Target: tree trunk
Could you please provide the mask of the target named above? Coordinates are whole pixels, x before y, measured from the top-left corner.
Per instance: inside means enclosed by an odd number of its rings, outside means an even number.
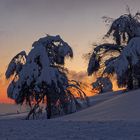
[[[128,90],[132,90],[133,88],[133,78],[131,77],[129,77],[128,84]]]
[[[138,88],[140,88],[140,79],[138,79]]]
[[[51,109],[51,99],[49,95],[47,97],[47,119],[50,119],[52,114]]]
[[[130,71],[128,77],[128,85],[127,86],[128,90],[132,90],[133,88],[133,75],[132,66],[130,64]]]

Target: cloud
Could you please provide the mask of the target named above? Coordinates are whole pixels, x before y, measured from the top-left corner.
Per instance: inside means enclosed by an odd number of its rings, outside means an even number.
[[[93,82],[92,80],[94,79],[90,76],[88,76],[86,71],[82,71],[78,72],[74,71],[69,71],[68,74],[68,76],[70,80],[74,80],[85,83],[89,83],[89,84]]]

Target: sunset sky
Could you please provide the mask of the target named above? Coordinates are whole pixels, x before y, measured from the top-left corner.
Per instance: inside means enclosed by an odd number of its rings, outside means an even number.
[[[126,12],[126,5],[129,5],[134,13],[140,10],[140,0],[0,0],[0,73],[4,73],[4,71],[8,64],[11,58],[21,50],[29,51],[33,42],[46,34],[54,35],[59,34],[64,40],[70,44],[73,49],[74,53],[74,59],[66,63],[66,66],[70,69],[78,72],[82,71],[86,71],[87,67],[87,63],[82,57],[83,54],[89,52],[92,47],[92,43],[100,40],[106,32],[108,27],[103,23],[102,17],[107,16],[115,18]],[[2,95],[5,94],[5,85],[6,85],[3,81],[3,75],[0,81],[0,103],[2,100]]]

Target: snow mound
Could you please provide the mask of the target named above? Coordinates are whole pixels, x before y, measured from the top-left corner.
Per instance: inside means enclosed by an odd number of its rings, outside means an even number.
[[[58,120],[71,121],[108,121],[121,120],[130,121],[135,120],[140,121],[140,101],[139,103],[140,95],[140,90],[137,90],[133,91],[124,93],[126,94],[121,94],[112,98],[99,103],[86,109],[81,111],[74,114],[69,115],[58,119]],[[105,98],[103,95],[103,99]]]

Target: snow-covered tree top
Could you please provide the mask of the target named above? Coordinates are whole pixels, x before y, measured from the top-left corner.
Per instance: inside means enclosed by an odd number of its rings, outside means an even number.
[[[73,57],[73,52],[71,48],[68,44],[69,43],[64,42],[59,35],[53,36],[48,35],[45,37],[41,38],[37,41],[34,42],[32,46],[35,50],[37,46],[38,47],[45,47],[46,51],[48,52],[49,58],[52,64],[53,63],[62,64],[62,65],[64,64],[64,60],[66,56],[71,57]]]
[[[71,48],[67,43],[63,41],[59,35],[55,36],[46,35],[48,36],[41,38],[33,43],[32,48],[28,55],[25,57],[26,59],[25,63],[22,63],[22,67],[21,67],[20,71],[16,71],[17,65],[20,61],[16,61],[19,56],[23,56],[27,53],[23,52],[19,53],[18,55],[14,57],[10,63],[6,72],[6,76],[7,78],[14,73],[18,74],[16,75],[17,78],[12,81],[8,88],[8,95],[10,98],[17,99],[21,97],[26,93],[24,92],[29,92],[29,89],[33,91],[36,92],[42,92],[40,91],[44,88],[44,84],[46,86],[50,86],[53,84],[56,90],[60,90],[60,85],[62,85],[64,89],[65,88],[66,88],[68,82],[67,78],[64,73],[60,70],[58,66],[59,64],[64,65],[64,60],[66,56],[71,57],[73,56],[73,52]]]
[[[7,79],[11,77],[14,73],[19,73],[26,60],[26,56],[27,56],[25,51],[22,51],[15,56],[13,58],[9,64],[7,70],[5,74]]]
[[[108,36],[113,35],[113,36],[115,40],[118,45],[122,44],[122,42],[129,42],[131,38],[132,39],[134,37],[140,37],[140,24],[139,19],[140,13],[136,13],[134,16],[130,13],[126,14],[125,14],[121,16],[115,20],[113,22],[111,25],[111,26],[106,36]]]

